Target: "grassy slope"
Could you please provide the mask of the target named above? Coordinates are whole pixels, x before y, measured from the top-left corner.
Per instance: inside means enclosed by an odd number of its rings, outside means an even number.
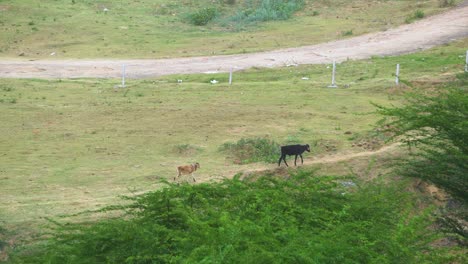
[[[197,161],[202,165],[197,177],[204,180],[231,175],[237,172],[257,165],[235,165],[218,152],[218,147],[224,142],[237,140],[244,137],[265,136],[284,144],[291,141],[308,142],[318,141],[336,147],[338,151],[363,151],[359,148],[352,148],[353,139],[369,132],[377,118],[373,115],[356,115],[374,110],[370,102],[399,104],[399,88],[394,88],[392,74],[395,62],[402,63],[402,79],[429,84],[449,79],[463,68],[463,57],[468,39],[453,44],[412,55],[344,63],[338,66],[338,85],[351,84],[348,89],[324,89],[329,81],[329,70],[324,66],[307,66],[276,69],[255,69],[235,74],[235,84],[230,88],[224,84],[212,85],[208,81],[213,77],[225,83],[228,77],[224,75],[194,75],[165,77],[161,79],[131,81],[128,89],[115,90],[113,87],[119,80],[2,80],[0,87],[0,131],[2,135],[0,143],[0,199],[5,202],[0,206],[0,220],[10,224],[37,224],[38,217],[54,216],[98,207],[116,200],[117,195],[128,194],[130,190],[143,191],[157,188],[157,178],[173,178],[176,165]],[[197,152],[181,156],[174,148],[187,143],[201,149]],[[313,148],[312,155],[324,153],[326,148]],[[175,83],[177,79],[184,79],[182,84]],[[300,80],[304,76],[310,77],[308,81]],[[345,131],[351,131],[353,135],[344,135]]]
[[[214,24],[202,27],[196,27],[184,22],[183,18],[187,13],[207,6],[208,0],[198,1],[179,1],[178,5],[170,1],[77,1],[73,5],[71,0],[26,0],[22,1],[4,0],[0,2],[0,57],[16,57],[22,53],[28,58],[153,58],[242,53],[313,44],[336,39],[343,38],[343,32],[351,32],[355,35],[387,29],[405,23],[406,18],[419,9],[429,15],[445,10],[439,7],[439,0],[420,1],[408,0],[401,1],[325,0],[307,1],[304,10],[296,14],[293,19],[286,21],[264,23],[246,30],[233,32]],[[233,12],[233,7],[223,6],[224,13]],[[104,7],[109,9],[108,13],[103,12]],[[314,11],[318,11],[320,15],[314,16]]]

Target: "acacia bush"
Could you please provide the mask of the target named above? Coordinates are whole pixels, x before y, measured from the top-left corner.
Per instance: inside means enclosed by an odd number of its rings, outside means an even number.
[[[355,180],[336,177],[315,176],[310,171],[299,171],[288,179],[262,177],[255,181],[242,181],[238,177],[218,183],[193,185],[169,185],[161,190],[130,198],[131,204],[118,208],[125,214],[121,217],[101,220],[95,223],[60,225],[47,243],[43,243],[33,254],[17,254],[13,256],[13,262],[32,263],[442,263],[455,258],[429,246],[435,232],[427,227],[430,222],[428,213],[415,213],[414,198],[410,194],[400,191],[402,186],[377,183],[367,184],[360,183]],[[357,184],[342,184],[353,180]],[[118,207],[106,209],[112,211]]]
[[[458,76],[458,81],[448,87],[442,87],[434,94],[425,95],[420,93],[415,93],[408,95],[406,104],[402,107],[387,107],[379,106],[377,111],[385,117],[381,122],[393,135],[393,139],[399,139],[411,146],[417,146],[408,158],[398,163],[397,174],[420,178],[433,183],[466,202],[468,198],[468,153],[468,72]]]

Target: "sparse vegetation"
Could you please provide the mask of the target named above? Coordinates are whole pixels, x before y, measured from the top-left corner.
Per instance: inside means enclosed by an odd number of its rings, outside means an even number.
[[[439,6],[443,8],[448,7],[454,6],[456,4],[456,0],[439,0]]]
[[[179,144],[174,147],[174,152],[179,155],[187,156],[191,156],[197,154],[197,153],[202,151],[202,148],[188,144]]]

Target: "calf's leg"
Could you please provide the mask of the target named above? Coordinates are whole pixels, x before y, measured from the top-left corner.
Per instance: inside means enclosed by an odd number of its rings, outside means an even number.
[[[289,166],[286,161],[286,153],[283,158],[284,162],[285,163],[288,168]]]
[[[281,160],[282,160],[284,156],[282,153],[281,155],[278,162],[278,166],[280,166]]]
[[[176,181],[176,178],[179,178],[181,174],[180,170],[178,168],[177,170],[178,174],[175,178],[174,176],[174,181]]]
[[[278,162],[278,165],[279,167],[282,159],[287,167],[288,167],[288,165],[285,158],[286,156],[286,154],[282,154]]]

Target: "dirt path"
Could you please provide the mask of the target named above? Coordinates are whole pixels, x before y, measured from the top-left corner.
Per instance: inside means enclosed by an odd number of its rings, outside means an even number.
[[[0,78],[79,78],[83,77],[98,78],[109,78],[120,77],[122,64],[126,65],[127,77],[132,78],[143,78],[174,74],[208,73],[227,72],[232,66],[236,71],[253,67],[277,67],[294,64],[318,64],[329,63],[334,59],[338,62],[348,59],[364,59],[373,56],[386,56],[410,53],[426,49],[468,36],[468,0],[458,7],[447,12],[424,19],[420,21],[383,32],[374,33],[347,39],[309,46],[277,50],[268,52],[237,55],[149,60],[43,60],[28,61],[11,59],[0,61]]]
[[[390,145],[386,145],[379,149],[371,151],[365,151],[353,153],[341,153],[333,154],[321,157],[317,157],[308,159],[304,159],[304,166],[316,165],[317,164],[336,163],[351,160],[357,158],[364,157],[368,157],[392,151],[401,146],[401,142],[397,142]],[[237,173],[241,171],[244,175],[248,175],[254,173],[269,171],[280,169],[285,166],[282,162],[281,167],[277,167],[277,165],[259,165],[258,167],[245,169],[246,170],[232,171],[228,172],[225,176],[227,178],[231,178]],[[288,160],[288,164],[293,168],[294,168],[293,158]],[[208,181],[211,179],[201,179],[201,181]],[[298,164],[300,164],[300,158],[299,159]]]
[[[392,151],[402,145],[399,141],[390,145],[384,146],[377,150],[342,154],[344,153],[338,153],[316,158],[304,159],[304,166],[308,166],[317,164],[334,163],[351,160],[355,158],[368,157]],[[269,165],[261,163],[256,164],[251,164],[243,166],[234,170],[224,172],[222,176],[214,177],[212,175],[208,175],[205,177],[197,177],[197,183],[202,183],[220,180],[226,178],[233,178],[237,173],[242,172],[245,176],[254,173],[265,172],[283,168],[285,166],[278,168],[276,164],[271,164]],[[108,201],[117,199],[117,194],[107,195],[100,197],[95,197],[87,199],[77,199],[73,197],[70,199],[65,199],[40,202],[34,202],[34,205],[38,206],[62,204],[73,204],[75,205],[80,202],[85,203],[88,205],[93,205],[105,203]],[[17,203],[13,205],[12,204],[0,205],[0,208],[13,208],[28,206],[32,205],[28,203]],[[135,193],[124,195],[136,195],[145,193],[145,191],[140,191]],[[122,195],[127,190],[118,190],[118,194]],[[289,165],[293,167],[293,161],[289,158]]]

